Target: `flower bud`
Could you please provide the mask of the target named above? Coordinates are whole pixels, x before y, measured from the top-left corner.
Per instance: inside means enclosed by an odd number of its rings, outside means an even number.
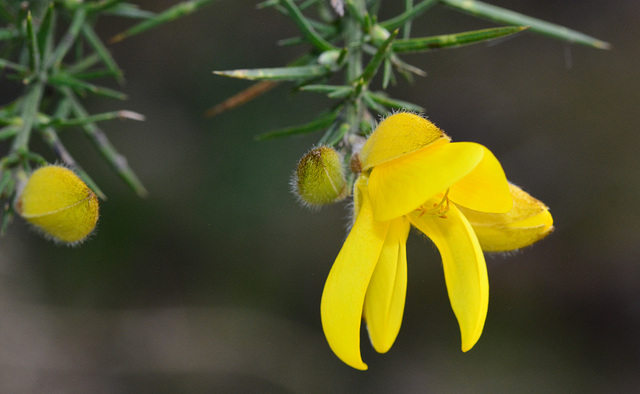
[[[318,63],[322,65],[326,66],[333,70],[339,68],[338,61],[340,59],[341,51],[337,50],[329,50],[322,53],[318,58]]]
[[[362,170],[367,170],[375,166],[412,152],[438,141],[448,142],[451,140],[445,134],[430,121],[418,115],[407,112],[401,112],[390,115],[386,118],[377,126],[375,130],[368,138],[359,155],[362,166]]]
[[[99,209],[97,195],[72,171],[62,166],[49,165],[40,168],[33,172],[15,202],[16,211],[25,219],[39,230],[47,237],[57,241],[73,245],[81,242],[93,231],[97,222]]]
[[[383,27],[377,24],[373,26],[372,27],[370,33],[371,38],[372,42],[376,45],[380,45],[386,41],[390,36],[391,35],[389,31]]]
[[[331,147],[321,146],[313,149],[300,159],[292,181],[293,190],[303,204],[311,206],[321,206],[336,202],[344,198],[347,193],[345,174],[341,155]]]
[[[490,213],[471,210],[462,206],[458,206],[473,228],[482,249],[489,252],[511,251],[528,246],[544,238],[554,230],[552,217],[547,206],[513,184],[509,184],[510,191],[513,199],[513,208],[507,213]]]

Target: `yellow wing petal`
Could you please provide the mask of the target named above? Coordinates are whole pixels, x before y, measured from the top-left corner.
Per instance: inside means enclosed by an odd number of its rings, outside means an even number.
[[[364,306],[364,318],[366,322],[370,339],[374,349],[380,353],[386,353],[393,344],[399,332],[402,320],[406,296],[407,279],[406,242],[410,226],[408,219],[402,217],[391,222],[380,256],[367,290]]]
[[[342,361],[354,368],[363,370],[367,369],[367,365],[363,363],[360,351],[360,331],[363,307],[366,291],[383,246],[390,222],[378,222],[373,219],[371,205],[366,193],[362,193],[362,199],[356,220],[344,244],[335,261],[327,279],[324,289],[321,302],[321,316],[324,333],[331,348]]]
[[[482,159],[484,152],[482,146],[474,143],[444,143],[436,142],[419,150],[382,164],[373,168],[369,180],[369,188],[375,219],[381,221],[390,220],[409,213],[437,194],[445,192],[449,187],[471,172]]]
[[[455,203],[478,211],[489,212],[507,212],[512,208],[513,204],[508,182],[501,165],[492,152],[482,145],[477,145],[482,148],[483,152],[482,160],[478,164],[472,171],[453,185],[450,190],[449,197]],[[454,142],[452,145],[459,144]]]
[[[462,350],[466,352],[472,348],[481,336],[487,314],[489,289],[486,265],[482,251],[471,226],[455,206],[451,205],[449,210],[444,217],[427,214],[414,213],[409,216],[412,224],[429,237],[434,242],[441,254],[446,284],[452,308],[459,323],[462,341]]]

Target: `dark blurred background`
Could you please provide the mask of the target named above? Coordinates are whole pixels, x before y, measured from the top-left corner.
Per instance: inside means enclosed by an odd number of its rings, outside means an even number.
[[[103,127],[151,192],[146,200],[136,197],[105,164],[79,132],[68,131],[62,136],[70,151],[106,192],[97,233],[79,248],[65,248],[39,238],[18,218],[0,241],[0,388],[6,393],[83,393],[263,392],[280,393],[427,392],[451,393],[538,392],[634,392],[640,385],[640,288],[638,125],[640,3],[629,1],[494,1],[490,2],[569,27],[612,43],[610,52],[572,45],[526,32],[498,43],[406,56],[407,60],[425,69],[429,75],[410,84],[402,81],[389,93],[425,107],[430,118],[457,141],[477,141],[489,147],[501,161],[509,178],[550,206],[557,230],[549,238],[521,252],[487,257],[491,291],[488,319],[480,342],[466,355],[460,351],[459,329],[448,302],[438,253],[429,241],[414,232],[408,241],[409,280],[404,322],[396,343],[387,355],[377,355],[363,336],[363,356],[370,369],[364,373],[347,367],[331,353],[320,327],[319,304],[324,281],[345,237],[348,209],[341,203],[314,213],[299,206],[289,191],[289,178],[298,159],[319,139],[319,135],[255,143],[255,134],[308,121],[328,105],[328,99],[309,93],[290,95],[290,85],[283,85],[256,101],[212,119],[203,118],[204,111],[250,84],[213,75],[212,70],[284,65],[305,49],[276,46],[275,41],[297,35],[294,23],[272,10],[255,10],[255,1],[219,1],[195,14],[109,47],[125,73],[128,102],[89,99],[92,112],[128,109],[146,114],[146,122],[106,122]],[[495,25],[437,6],[414,23],[415,35],[443,34]],[[131,26],[125,19],[102,18],[97,27],[106,38]],[[175,1],[140,1],[142,7],[160,12]],[[383,2],[382,18],[398,14],[401,2]],[[48,154],[47,148],[35,142],[34,147]]]

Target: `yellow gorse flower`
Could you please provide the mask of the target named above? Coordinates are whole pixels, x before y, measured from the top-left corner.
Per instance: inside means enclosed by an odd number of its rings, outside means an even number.
[[[499,162],[485,146],[469,142],[453,142],[431,122],[417,115],[409,113],[396,113],[382,121],[368,139],[360,153],[361,172],[354,185],[354,223],[326,281],[321,303],[322,324],[328,343],[336,355],[348,365],[363,370],[367,368],[360,354],[360,327],[364,316],[373,348],[380,353],[388,351],[394,342],[400,329],[406,296],[407,276],[406,243],[411,224],[432,240],[440,252],[451,305],[460,327],[463,352],[473,348],[482,333],[488,308],[488,278],[483,249],[492,251],[517,249],[537,241],[552,231],[552,218],[545,205],[509,183]]]
[[[50,165],[39,168],[32,173],[17,199],[15,206],[18,213],[46,236],[58,241],[74,245],[84,240],[94,229],[98,220],[99,208],[97,196],[73,171],[61,166]]]

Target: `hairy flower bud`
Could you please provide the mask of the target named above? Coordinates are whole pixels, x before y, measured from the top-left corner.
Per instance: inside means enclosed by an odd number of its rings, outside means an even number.
[[[303,204],[311,206],[321,206],[336,202],[344,198],[347,193],[345,171],[343,167],[342,158],[338,152],[331,147],[321,146],[313,149],[300,159],[292,181],[293,190]]]
[[[32,173],[17,199],[15,203],[16,210],[20,215],[44,234],[48,238],[73,245],[81,242],[93,231],[97,222],[99,209],[97,195],[72,171],[62,166],[49,165],[38,169]]]

